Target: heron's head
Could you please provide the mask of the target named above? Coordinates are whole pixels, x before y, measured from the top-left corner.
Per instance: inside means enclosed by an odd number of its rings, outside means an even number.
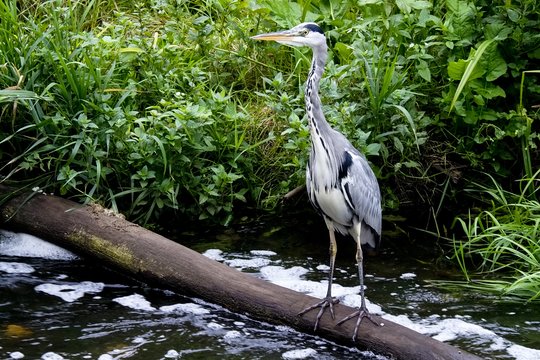
[[[298,25],[289,30],[262,34],[254,36],[251,39],[258,40],[264,40],[268,41],[271,40],[291,46],[308,46],[312,48],[319,47],[326,44],[326,40],[323,32],[317,24],[311,22],[307,22]]]

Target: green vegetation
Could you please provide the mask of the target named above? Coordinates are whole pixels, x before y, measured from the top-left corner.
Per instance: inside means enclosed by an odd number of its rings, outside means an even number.
[[[251,34],[291,27],[301,21],[317,21],[327,33],[331,55],[320,90],[328,119],[363,151],[372,163],[381,184],[385,214],[398,214],[414,208],[418,218],[408,220],[418,226],[449,230],[456,214],[455,239],[463,229],[466,242],[455,240],[455,258],[468,277],[479,258],[481,271],[525,275],[516,280],[533,292],[512,285],[503,291],[538,298],[538,269],[527,261],[540,258],[536,228],[539,150],[540,65],[540,8],[535,0],[497,1],[450,0],[435,2],[417,0],[307,1],[262,0],[258,1],[165,1],[51,0],[43,2],[0,0],[0,182],[23,184],[84,202],[93,201],[122,212],[137,223],[164,224],[172,218],[198,219],[228,224],[238,208],[275,209],[284,193],[303,183],[309,140],[303,109],[302,87],[309,65],[310,51],[250,41]]]
[[[525,182],[521,194],[517,195],[504,191],[494,180],[491,188],[481,185],[477,185],[478,191],[488,195],[491,200],[490,209],[481,211],[475,215],[469,215],[468,220],[456,219],[468,238],[465,242],[456,241],[455,248],[455,257],[468,281],[471,280],[468,269],[471,265],[481,272],[490,275],[496,274],[498,280],[494,281],[491,275],[488,279],[475,281],[475,286],[492,292],[512,295],[532,300],[540,300],[540,244],[538,240],[540,236],[540,204],[529,191],[540,178],[540,170],[535,173],[534,177]]]

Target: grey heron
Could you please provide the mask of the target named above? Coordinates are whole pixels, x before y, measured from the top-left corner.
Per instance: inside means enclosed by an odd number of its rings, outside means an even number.
[[[317,330],[320,320],[327,308],[334,320],[334,304],[338,302],[331,294],[337,247],[335,231],[345,235],[349,234],[357,243],[356,257],[360,287],[361,305],[356,311],[338,322],[340,324],[353,318],[357,317],[353,338],[355,341],[362,318],[366,317],[374,323],[367,309],[364,294],[363,254],[362,245],[366,244],[373,248],[379,248],[382,223],[380,190],[376,177],[364,156],[349,142],[345,136],[331,127],[324,116],[319,95],[319,85],[327,59],[328,53],[325,35],[317,24],[308,22],[296,26],[289,30],[257,35],[251,38],[257,40],[271,40],[291,46],[307,46],[312,49],[313,57],[305,88],[305,104],[311,139],[311,150],[306,172],[306,185],[309,198],[313,206],[323,217],[329,232],[330,244],[330,272],[326,297],[319,302],[304,309],[298,314],[301,315],[320,307],[313,330]]]

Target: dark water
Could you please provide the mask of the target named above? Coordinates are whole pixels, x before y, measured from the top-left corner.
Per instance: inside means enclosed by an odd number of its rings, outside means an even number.
[[[0,271],[0,359],[22,358],[29,359],[213,359],[289,359],[296,358],[337,359],[358,358],[367,359],[384,358],[332,343],[312,335],[303,334],[289,328],[260,322],[211,304],[162,289],[153,288],[84,260],[56,260],[32,257],[0,255],[0,264],[20,263],[31,266],[33,271],[28,273]],[[370,302],[390,319],[486,358],[515,359],[540,359],[540,327],[540,306],[533,304],[510,303],[466,291],[451,292],[432,287],[425,281],[449,277],[437,263],[440,255],[435,252],[397,241],[387,243],[382,255],[366,258],[366,294]],[[327,233],[318,225],[281,221],[277,225],[266,222],[225,231],[208,230],[196,233],[188,232],[177,234],[178,240],[200,252],[219,248],[221,261],[263,277],[271,270],[294,273],[295,268],[306,271],[300,276],[291,275],[291,286],[324,286],[327,274]],[[339,241],[336,280],[340,291],[353,292],[358,283],[354,261],[354,244],[350,241]],[[58,291],[62,296],[81,290],[83,294],[73,301],[67,301],[50,292],[38,290],[45,284],[68,286]],[[269,250],[273,252],[253,252],[253,250]]]

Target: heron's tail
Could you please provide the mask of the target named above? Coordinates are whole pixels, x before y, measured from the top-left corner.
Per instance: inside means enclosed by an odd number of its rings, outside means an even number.
[[[363,222],[362,224],[361,239],[361,243],[365,251],[368,255],[372,255],[376,254],[379,250],[381,243],[381,236],[370,226]]]

